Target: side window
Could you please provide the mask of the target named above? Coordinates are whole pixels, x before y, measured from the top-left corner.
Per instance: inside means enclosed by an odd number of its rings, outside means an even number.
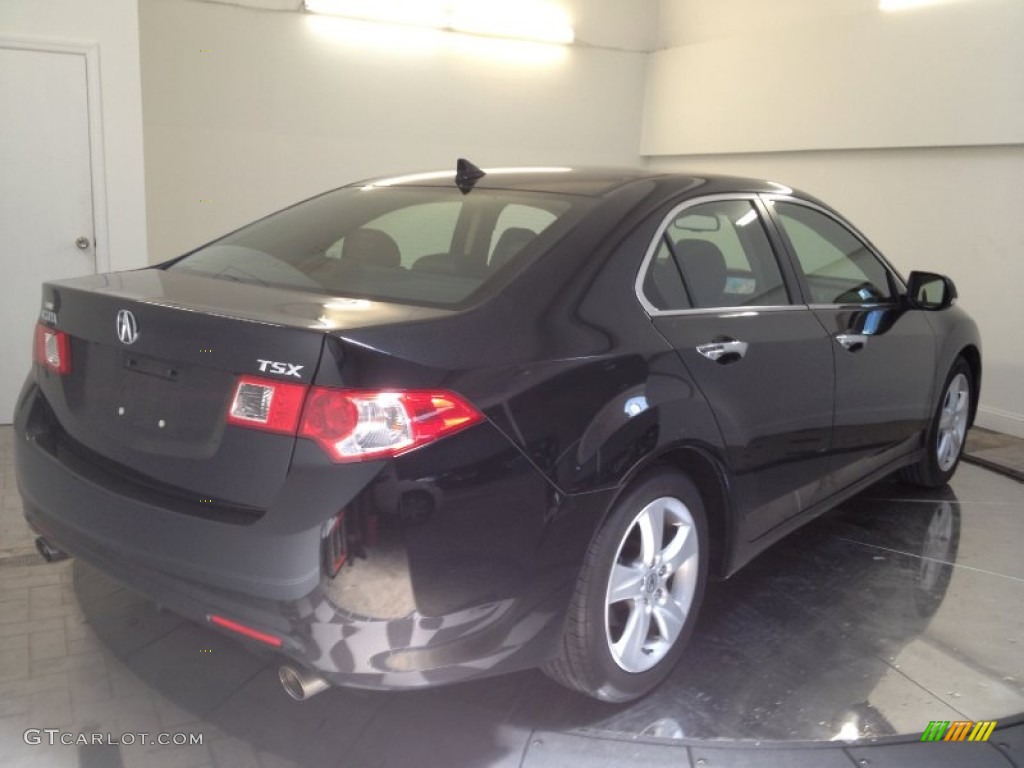
[[[776,201],[774,207],[781,225],[791,244],[807,283],[813,304],[872,304],[891,300],[893,293],[887,268],[861,240],[832,217],[806,206]]]
[[[669,244],[668,234],[661,236],[658,247],[647,269],[643,284],[643,293],[650,303],[660,310],[675,310],[692,308],[692,304],[688,296]]]
[[[780,270],[760,217],[750,200],[728,200],[704,203],[685,209],[669,223],[645,278],[644,289],[649,300],[660,309],[771,306],[789,304],[789,299]],[[660,307],[654,293],[667,305]]]
[[[382,266],[392,266],[384,256],[397,247],[401,267],[409,268],[420,258],[429,254],[446,253],[450,250],[458,218],[462,209],[461,202],[433,202],[404,207],[387,213],[366,223],[359,229],[349,233],[350,242],[346,250],[345,238],[334,243],[325,253],[328,258],[343,259],[347,253],[357,260]],[[378,234],[368,235],[367,230]],[[374,248],[369,248],[366,244],[372,244]]]
[[[501,266],[557,219],[556,214],[539,207],[513,203],[504,206],[499,215],[492,233],[488,250],[488,264],[494,269]]]

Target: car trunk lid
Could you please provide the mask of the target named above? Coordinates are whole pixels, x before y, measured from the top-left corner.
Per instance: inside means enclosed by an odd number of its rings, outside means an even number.
[[[266,508],[280,488],[288,472],[296,437],[228,425],[226,417],[241,375],[304,385],[314,381],[327,331],[355,325],[404,319],[419,309],[340,299],[150,269],[46,284],[43,290],[43,321],[70,335],[71,371],[62,377],[37,365],[37,379],[67,437],[100,457],[200,500]]]

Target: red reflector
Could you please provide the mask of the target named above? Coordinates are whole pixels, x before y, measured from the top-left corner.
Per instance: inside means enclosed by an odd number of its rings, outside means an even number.
[[[226,618],[216,615],[208,615],[208,620],[210,623],[249,638],[277,648],[283,646],[283,640],[276,636],[268,634]]]
[[[295,434],[299,421],[299,417],[307,389],[304,385],[294,384],[248,376],[243,376],[239,381],[227,415],[227,423],[277,433]]]
[[[67,375],[71,370],[70,338],[66,333],[37,323],[35,335],[34,352],[34,360],[49,370],[60,375]]]
[[[336,576],[347,559],[347,535],[345,515],[345,511],[341,510],[333,521],[325,540],[325,559],[328,575],[332,577]]]
[[[483,416],[471,405],[454,393],[443,391],[381,391],[347,390],[313,387],[309,393],[299,429],[299,436],[313,439],[336,462],[360,461],[399,455],[437,440],[483,420]]]

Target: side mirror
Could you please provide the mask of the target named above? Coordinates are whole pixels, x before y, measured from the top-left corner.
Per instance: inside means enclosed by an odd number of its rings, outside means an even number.
[[[910,273],[907,284],[907,300],[914,307],[926,310],[941,310],[947,308],[953,304],[958,296],[956,288],[952,280],[948,277],[939,274],[915,271]]]

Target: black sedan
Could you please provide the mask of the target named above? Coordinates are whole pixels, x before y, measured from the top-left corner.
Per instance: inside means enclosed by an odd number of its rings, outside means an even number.
[[[940,487],[953,475],[974,416],[982,371],[978,333],[946,276],[915,272],[904,279],[858,231],[824,203],[781,185],[748,179],[634,171],[533,168],[481,170],[462,160],[456,170],[378,179],[338,189],[279,212],[177,259],[150,268],[45,284],[33,365],[17,405],[15,462],[26,515],[49,559],[73,553],[179,613],[282,654],[281,683],[298,699],[335,684],[374,688],[428,686],[537,666],[567,686],[605,701],[627,701],[652,689],[684,654],[708,577],[727,577],[780,537],[893,471],[919,486]]]

